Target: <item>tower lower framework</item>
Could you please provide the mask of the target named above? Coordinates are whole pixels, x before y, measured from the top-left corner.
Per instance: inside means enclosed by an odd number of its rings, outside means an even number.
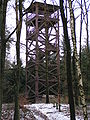
[[[51,94],[58,95],[60,100],[60,65],[59,46],[59,7],[55,5],[46,4],[46,3],[35,2],[27,9],[26,22],[26,92],[30,97],[30,99],[34,99],[37,102],[42,95],[45,94],[46,94],[46,101],[48,104],[49,100],[49,94]]]

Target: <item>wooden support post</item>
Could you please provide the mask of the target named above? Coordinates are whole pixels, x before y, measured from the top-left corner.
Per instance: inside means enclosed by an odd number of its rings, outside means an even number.
[[[57,16],[58,14],[58,20],[56,34],[56,40],[57,44],[56,42],[57,52],[57,69],[58,83],[58,101],[59,109],[59,113],[61,111],[60,108],[60,56],[59,43],[59,11],[56,12],[58,12]]]
[[[45,22],[45,39],[46,37],[45,42],[45,51],[46,65],[46,103],[49,103],[49,89],[48,76],[48,44],[49,40],[48,33],[48,25],[47,18],[48,20],[47,16],[48,18],[46,10],[47,9],[46,6],[46,1],[45,3],[45,12],[44,16]]]
[[[38,51],[39,53],[38,46],[39,48],[38,43],[38,4],[36,4],[36,67],[35,65],[36,70],[36,74],[35,87],[35,93],[36,93],[35,97],[35,101],[38,102],[39,97],[38,93],[39,95],[38,90],[39,92],[38,87],[39,82],[38,71],[38,63],[39,65],[38,56]]]
[[[27,23],[28,14],[26,14],[26,78],[25,91],[25,97],[27,98],[28,95],[27,92],[28,94],[27,90],[27,86],[28,74],[28,68],[27,70],[28,64],[28,43],[27,36],[28,36]]]

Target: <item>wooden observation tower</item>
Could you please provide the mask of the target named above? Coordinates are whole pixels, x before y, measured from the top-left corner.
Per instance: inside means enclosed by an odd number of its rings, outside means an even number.
[[[59,102],[60,100],[60,65],[59,46],[59,7],[55,5],[47,4],[45,3],[36,2],[32,3],[30,7],[29,6],[27,10],[26,21],[26,92],[32,99],[35,98],[36,103],[39,99],[41,95],[46,94],[46,101],[48,104],[49,100],[49,94],[54,94],[59,96]]]

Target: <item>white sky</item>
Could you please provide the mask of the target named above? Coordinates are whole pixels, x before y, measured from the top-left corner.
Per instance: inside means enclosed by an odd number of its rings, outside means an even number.
[[[10,0],[13,2],[8,2],[7,17],[6,23],[8,28],[8,31],[9,29],[11,33],[12,32],[16,25],[15,14],[15,9],[14,11],[15,4],[15,0]],[[78,17],[78,19],[76,21],[76,33],[77,41],[78,51],[79,49],[79,41],[80,27],[80,17]],[[21,37],[21,43],[24,43],[25,45],[26,39],[25,41],[26,37],[26,28],[24,20],[23,23]],[[15,53],[16,55],[15,50],[16,52],[15,48],[15,44],[13,41],[13,45],[10,46],[12,46],[11,48],[9,57],[11,58],[8,58],[12,61],[14,60],[14,56],[16,56]],[[85,21],[83,24],[82,40],[82,44],[85,44],[86,42],[86,34]],[[25,64],[25,50],[26,52],[25,46],[22,46],[21,49],[21,58],[23,61],[24,66]],[[59,0],[55,0],[57,1],[54,0],[46,0],[46,2],[50,4],[51,3],[53,2],[51,1],[54,1],[54,5],[55,4],[59,4]],[[25,8],[27,8],[30,4],[31,0],[26,0],[25,4]],[[78,10],[75,10],[75,16],[76,18],[79,14],[80,16],[80,9],[76,9]],[[12,37],[13,37],[15,41],[16,38],[16,34],[15,33]],[[42,2],[45,0],[36,0],[34,1]],[[89,18],[89,25],[88,29],[90,29],[90,16]],[[78,8],[79,5],[75,3],[76,7]],[[60,28],[60,33],[62,33],[62,28]],[[62,24],[60,21],[60,26],[62,26]],[[23,21],[25,18],[24,16]],[[88,14],[90,15],[90,13]],[[61,19],[60,20],[61,22]],[[90,31],[89,32],[90,34]]]

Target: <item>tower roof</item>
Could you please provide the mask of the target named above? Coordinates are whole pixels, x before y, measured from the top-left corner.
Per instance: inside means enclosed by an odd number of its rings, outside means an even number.
[[[36,6],[38,6],[38,13],[40,14],[44,14],[45,7],[46,7],[46,11],[47,11],[52,14],[53,13],[58,10],[59,10],[59,6],[50,4],[47,4],[39,2],[35,2],[31,4],[25,11],[28,13],[35,13],[36,9]]]

